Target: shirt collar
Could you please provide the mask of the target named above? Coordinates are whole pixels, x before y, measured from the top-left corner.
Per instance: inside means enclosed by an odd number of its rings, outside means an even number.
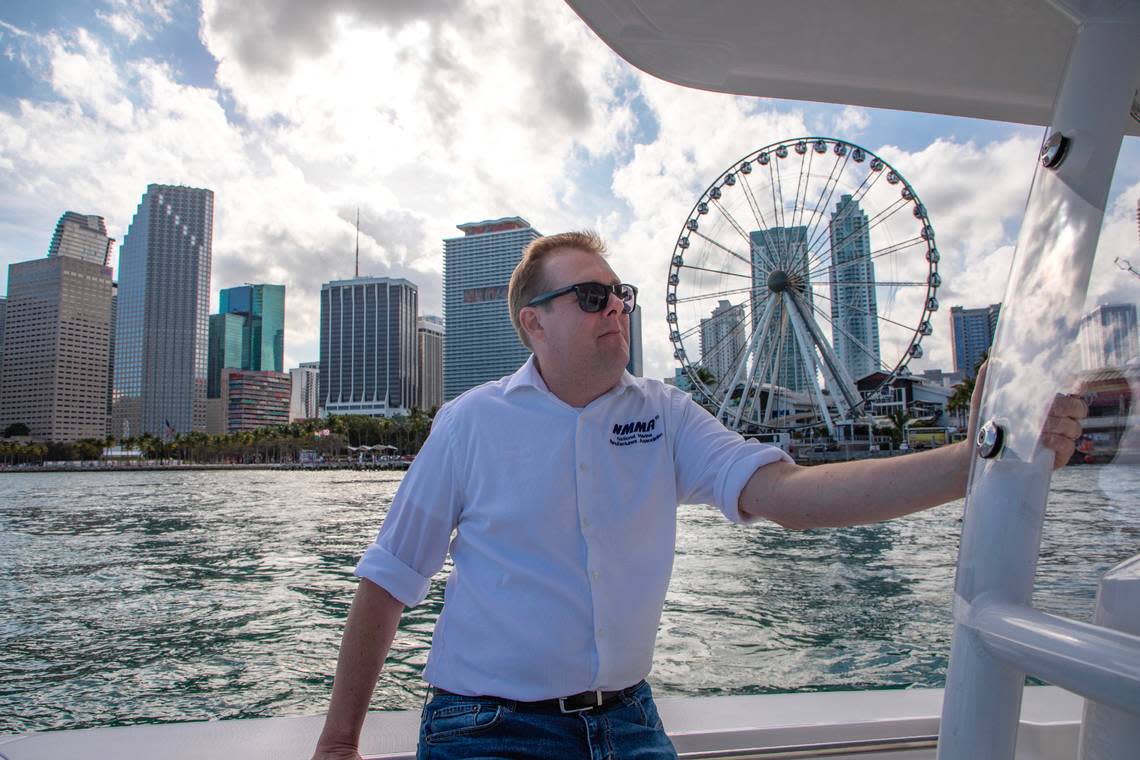
[[[510,393],[521,388],[530,387],[537,389],[541,392],[553,395],[541,375],[535,363],[535,358],[532,353],[523,365],[511,375],[506,386],[505,393]],[[623,371],[618,383],[600,398],[619,395],[635,385],[635,381],[628,371]]]

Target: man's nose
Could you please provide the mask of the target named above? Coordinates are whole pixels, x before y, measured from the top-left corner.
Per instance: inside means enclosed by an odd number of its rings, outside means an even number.
[[[609,316],[616,312],[617,313],[621,313],[624,309],[624,300],[611,290],[607,296],[607,302],[604,315]]]

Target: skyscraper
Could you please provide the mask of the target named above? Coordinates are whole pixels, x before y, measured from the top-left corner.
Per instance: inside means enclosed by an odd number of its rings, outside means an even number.
[[[418,305],[417,286],[405,279],[358,277],[323,284],[321,292],[319,402],[324,414],[357,414],[373,416],[405,415],[417,401],[416,324]]]
[[[246,318],[243,314],[223,312],[209,316],[208,349],[207,398],[214,399],[221,397],[221,380],[222,370],[227,368],[240,369],[252,369],[243,363],[248,354],[246,342]]]
[[[208,379],[207,398],[218,398],[220,391],[220,377],[222,368],[282,372],[284,360],[284,311],[285,289],[283,285],[248,284],[220,290],[220,313],[209,317]]]
[[[1137,308],[1133,303],[1119,304],[1102,304],[1083,317],[1080,324],[1080,344],[1082,359],[1082,369],[1091,370],[1122,367],[1140,354],[1140,337],[1138,333]]]
[[[430,411],[443,404],[443,348],[445,341],[445,331],[442,319],[435,316],[427,316],[418,320],[417,327],[418,353],[418,408],[424,411]]]
[[[729,300],[720,300],[711,317],[700,319],[700,337],[701,365],[711,373],[714,381],[724,387],[732,382],[734,372],[744,350],[745,326],[744,308],[742,304],[734,305]]]
[[[108,360],[105,415],[107,422],[108,432],[110,435],[111,427],[113,391],[115,346],[118,308],[118,283],[112,281],[110,334]]]
[[[2,368],[3,362],[3,351],[4,333],[6,314],[6,307],[7,301],[5,297],[0,297],[0,368]]]
[[[972,377],[984,353],[988,352],[994,339],[1001,307],[1001,303],[979,308],[965,308],[958,306],[951,306],[951,334],[953,347],[955,371],[963,373],[966,377]]]
[[[629,360],[626,367],[627,371],[634,376],[643,376],[644,369],[643,360],[642,327],[641,305],[636,305],[634,310],[629,316]]]
[[[446,340],[444,346],[444,401],[451,400],[469,389],[489,380],[496,380],[515,371],[528,359],[530,352],[521,342],[511,322],[507,294],[510,277],[526,246],[541,235],[519,216],[457,225],[465,236],[444,240],[444,270],[443,279]]]
[[[57,224],[48,252],[48,257],[67,256],[106,266],[110,264],[110,256],[115,240],[108,237],[104,218],[96,215],[85,215],[68,211],[61,216]]]
[[[102,242],[83,229],[61,224],[46,258],[12,264],[9,268],[8,293],[0,375],[0,428],[13,423],[27,423],[32,437],[42,440],[69,441],[85,438],[103,438],[107,433],[107,392],[112,304],[112,277],[110,268],[83,253],[91,248],[106,251],[111,243],[104,230]],[[92,226],[105,230],[102,218],[73,216],[95,221]]]
[[[268,284],[248,284],[221,290],[219,312],[241,314],[246,317],[244,328],[242,369],[283,372],[284,352],[284,320],[285,286]]]
[[[119,438],[136,437],[145,433],[167,438],[178,432],[204,429],[207,382],[209,284],[212,258],[213,192],[207,189],[151,184],[142,198],[121,247],[114,382],[112,434]]]
[[[781,293],[771,292],[773,273],[783,273],[786,287],[795,290],[804,305],[805,318],[813,318],[813,297],[810,285],[807,228],[803,226],[775,227],[750,233],[751,245],[752,293],[751,302],[753,330],[757,329],[769,298],[780,298],[780,304],[784,303]],[[778,386],[801,392],[810,389],[807,371],[794,335],[791,321],[784,306],[778,305],[769,324],[766,337],[760,347],[760,362],[769,362],[766,373],[757,379],[762,383],[773,381]],[[776,363],[776,374],[772,375],[772,362]]]
[[[316,418],[320,416],[318,399],[319,385],[319,362],[303,362],[296,368],[290,369],[291,390],[289,416],[289,420],[308,419]]]
[[[880,344],[874,264],[872,260],[867,216],[850,195],[843,195],[831,217],[829,228],[832,263],[830,274],[831,300],[830,304],[833,344],[837,357],[855,381],[880,370]]]

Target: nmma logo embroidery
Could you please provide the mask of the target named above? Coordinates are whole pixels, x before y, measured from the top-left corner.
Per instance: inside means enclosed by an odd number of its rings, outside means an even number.
[[[626,446],[636,444],[652,443],[662,436],[662,432],[658,430],[658,423],[661,415],[656,415],[647,421],[635,421],[624,423],[617,423],[613,425],[610,443],[615,446]]]

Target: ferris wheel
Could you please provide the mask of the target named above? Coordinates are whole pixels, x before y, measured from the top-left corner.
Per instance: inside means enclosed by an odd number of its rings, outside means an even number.
[[[838,423],[867,417],[868,398],[890,399],[892,378],[910,374],[908,363],[923,356],[922,339],[932,333],[931,316],[938,309],[939,255],[931,221],[913,186],[889,163],[865,148],[831,137],[801,137],[762,147],[733,163],[701,194],[684,223],[673,252],[667,286],[667,320],[674,351],[696,394],[725,425],[743,432],[786,431],[825,427],[834,436]]]

